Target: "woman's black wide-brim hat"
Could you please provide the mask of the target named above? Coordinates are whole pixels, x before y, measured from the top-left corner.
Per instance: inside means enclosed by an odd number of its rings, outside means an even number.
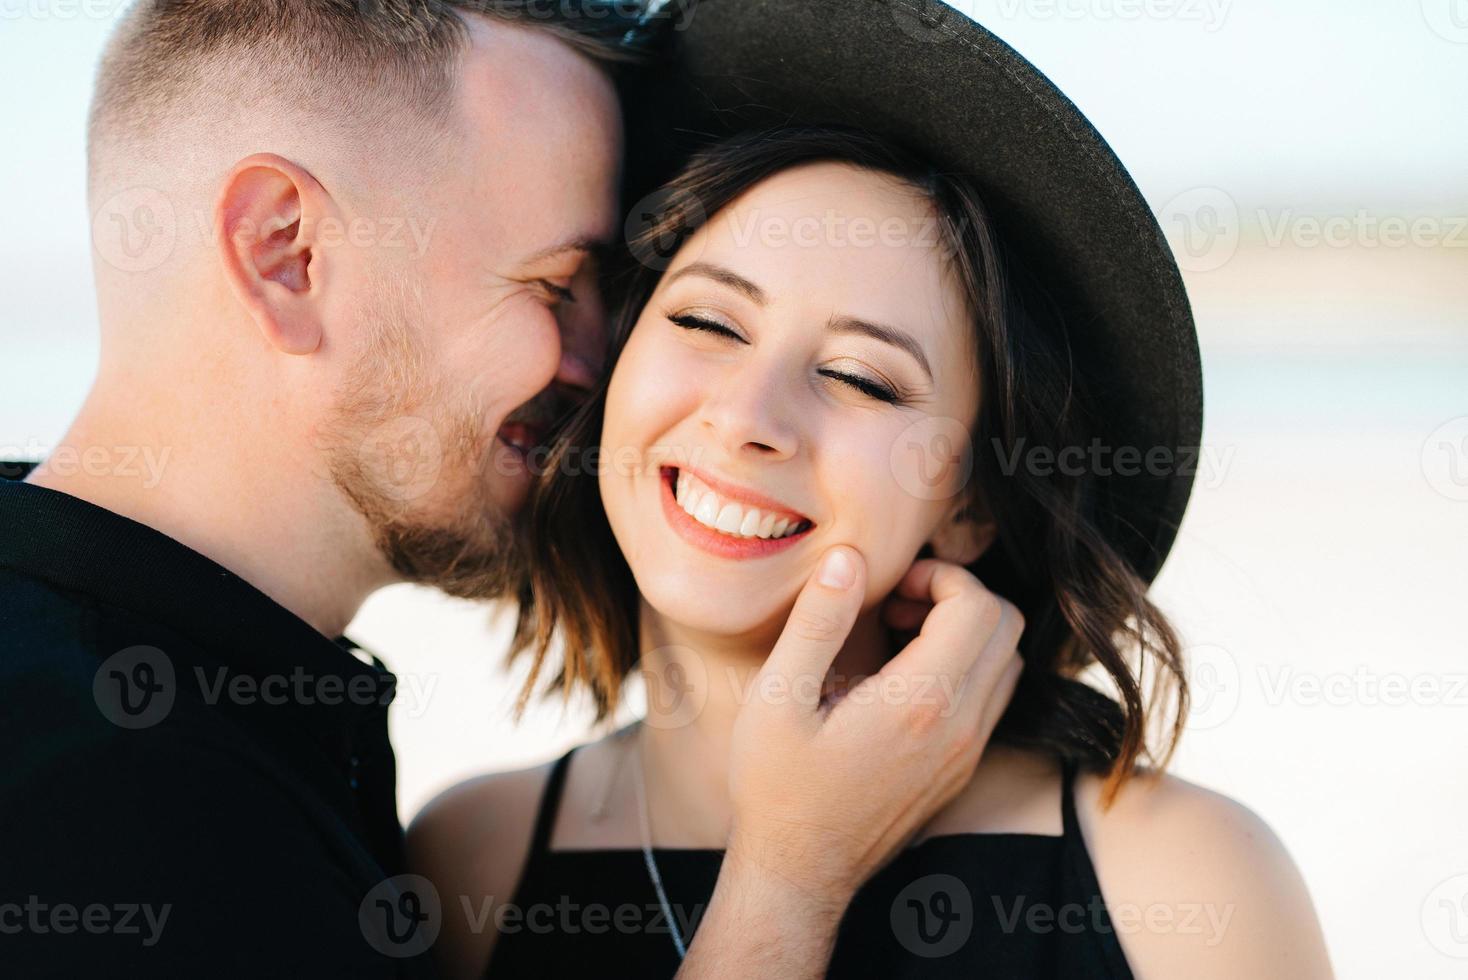
[[[855,126],[901,144],[944,170],[966,174],[978,188],[1012,257],[1026,266],[1060,311],[1073,361],[1093,401],[1096,470],[1112,503],[1104,532],[1144,579],[1155,578],[1175,538],[1192,486],[1203,420],[1201,367],[1192,313],[1176,262],[1150,207],[1111,148],[1071,101],[1035,67],[983,26],[934,0],[684,0],[652,4],[645,37],[658,33],[656,66],[624,86],[628,119],[628,199],[635,202],[671,175],[698,144],[742,130],[798,123]]]

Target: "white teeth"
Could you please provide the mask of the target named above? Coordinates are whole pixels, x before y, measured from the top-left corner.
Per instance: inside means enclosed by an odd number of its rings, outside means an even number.
[[[741,536],[748,537],[755,536],[761,523],[761,514],[759,510],[751,509],[744,516],[744,518],[738,529]]]
[[[675,486],[675,500],[681,508],[700,523],[727,535],[752,538],[778,539],[795,530],[803,523],[734,503],[722,504],[717,495],[688,473],[680,471]]]
[[[697,507],[693,516],[700,522],[711,527],[716,526],[718,507],[717,498],[712,492],[704,495]]]
[[[726,533],[737,533],[742,523],[743,515],[742,509],[739,505],[731,503],[724,506],[719,513],[715,526],[717,530]]]

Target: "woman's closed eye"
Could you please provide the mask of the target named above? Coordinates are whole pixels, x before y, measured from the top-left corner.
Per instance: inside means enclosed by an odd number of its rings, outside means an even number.
[[[688,330],[705,332],[735,340],[741,343],[748,343],[743,337],[730,327],[713,319],[689,313],[669,315],[668,319],[673,323]]]
[[[818,372],[823,376],[848,386],[874,399],[890,404],[898,404],[901,400],[901,395],[886,384],[877,380],[852,373],[824,368]]]
[[[888,404],[899,404],[902,399],[901,394],[884,382],[855,373],[828,368],[821,368],[818,373],[869,397]],[[668,315],[669,321],[687,330],[703,332],[743,344],[749,343],[732,328],[716,320],[691,313]]]

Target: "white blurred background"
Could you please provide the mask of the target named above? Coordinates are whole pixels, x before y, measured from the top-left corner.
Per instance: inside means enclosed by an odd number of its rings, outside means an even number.
[[[1154,592],[1181,627],[1192,653],[1197,712],[1174,765],[1178,774],[1236,797],[1263,815],[1291,848],[1313,891],[1340,977],[1468,977],[1468,340],[1468,0],[977,0],[958,3],[1029,57],[1081,106],[1128,164],[1173,239],[1197,312],[1204,357],[1208,456],[1177,546]],[[97,351],[84,186],[84,122],[93,66],[123,0],[0,0],[0,187],[8,197],[0,246],[0,366],[0,457],[40,457],[59,439],[87,389]],[[393,716],[404,820],[441,788],[470,773],[545,759],[586,735],[585,711],[540,705],[517,727],[508,715],[518,683],[498,663],[506,640],[486,609],[403,586],[374,597],[349,633],[388,661],[403,681]]]

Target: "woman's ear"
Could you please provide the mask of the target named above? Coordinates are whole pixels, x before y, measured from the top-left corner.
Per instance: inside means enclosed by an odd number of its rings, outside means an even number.
[[[971,502],[965,502],[949,511],[928,541],[936,558],[962,565],[968,565],[978,560],[992,545],[997,535],[997,525],[986,509]]]

